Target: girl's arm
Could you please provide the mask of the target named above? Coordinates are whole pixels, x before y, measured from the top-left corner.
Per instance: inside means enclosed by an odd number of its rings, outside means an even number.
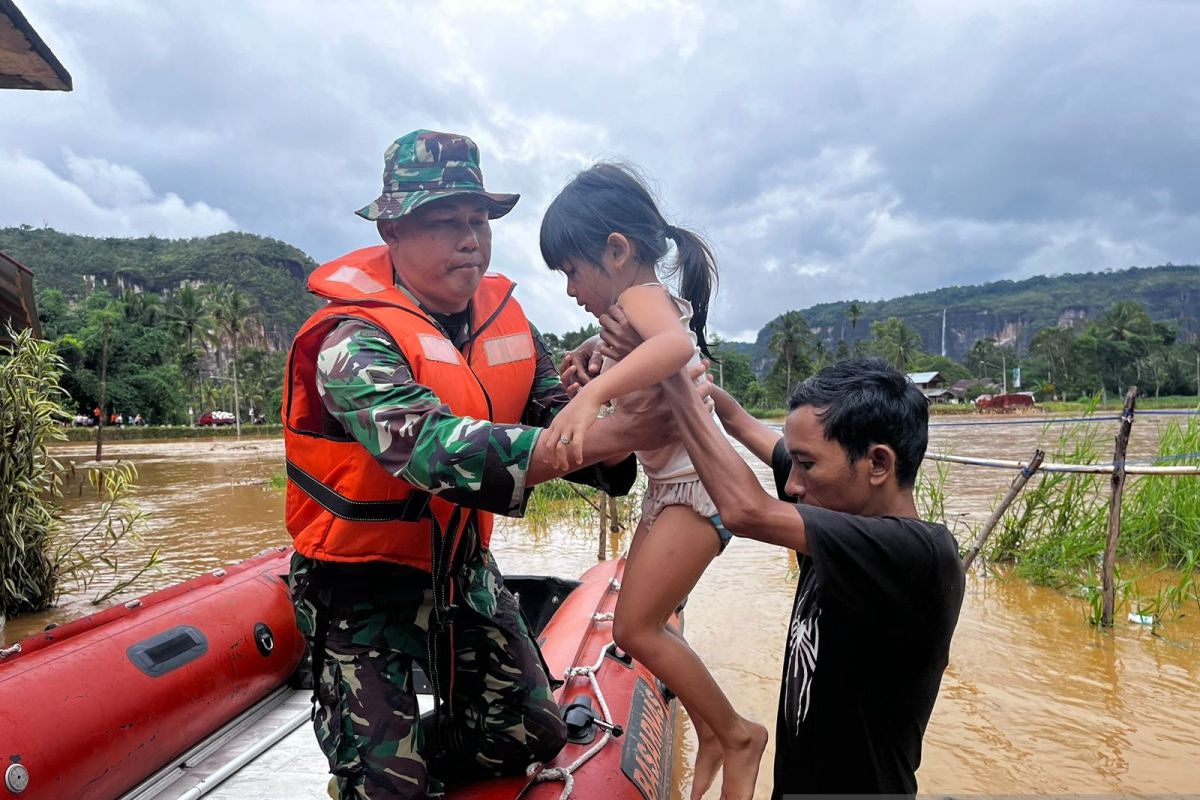
[[[694,345],[680,322],[679,310],[667,292],[659,285],[632,287],[624,292],[620,299],[625,315],[644,341],[623,359],[585,385],[567,407],[556,416],[549,429],[559,447],[558,451],[571,463],[581,463],[583,455],[583,435],[594,422],[601,406],[610,400],[655,385],[683,368],[694,354]]]
[[[727,433],[739,441],[760,460],[767,465],[772,465],[774,448],[780,438],[781,434],[764,424],[744,410],[736,400],[722,389],[713,386],[711,395],[715,402],[716,411]]]
[[[628,320],[644,341],[626,356],[587,384],[580,392],[591,396],[598,406],[626,394],[653,386],[678,372],[688,363],[695,351],[695,347],[685,328],[681,325],[679,309],[666,290],[657,285],[639,285],[628,289],[620,296],[620,303]]]

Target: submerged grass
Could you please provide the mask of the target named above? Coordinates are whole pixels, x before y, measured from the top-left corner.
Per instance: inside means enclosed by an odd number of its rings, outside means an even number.
[[[1099,566],[1107,538],[1107,516],[1110,497],[1108,476],[1067,473],[1043,473],[1031,481],[1006,515],[987,549],[990,560],[1012,563],[1018,576],[1080,596],[1088,601],[1090,620],[1099,621],[1101,600]],[[1130,476],[1122,503],[1121,531],[1117,553],[1122,562],[1115,575],[1118,605],[1128,604],[1136,614],[1145,614],[1154,626],[1194,604],[1200,607],[1200,476]],[[1111,457],[1101,451],[1097,427],[1089,425],[1063,426],[1054,447],[1047,447],[1047,461],[1087,464],[1102,463]],[[1173,420],[1161,429],[1158,458],[1169,464],[1200,464],[1200,419],[1191,416],[1185,425]],[[1100,404],[1093,402],[1083,413],[1093,414]]]

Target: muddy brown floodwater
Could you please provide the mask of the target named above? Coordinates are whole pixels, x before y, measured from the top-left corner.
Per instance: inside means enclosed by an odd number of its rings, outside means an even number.
[[[922,793],[1098,793],[1165,794],[1197,792],[1200,779],[1200,613],[1171,621],[1155,636],[1146,628],[1120,621],[1111,633],[1100,633],[1087,623],[1085,602],[1014,578],[971,574],[950,661],[926,736],[919,781]],[[106,456],[132,461],[141,472],[135,500],[147,512],[142,541],[122,553],[122,569],[132,570],[156,547],[161,548],[162,566],[124,597],[158,588],[288,541],[283,525],[283,494],[266,485],[271,475],[282,471],[281,439],[107,443]],[[686,612],[687,635],[741,712],[773,727],[786,626],[796,582],[795,560],[789,553],[749,540],[738,540],[713,564],[691,596]],[[497,528],[492,544],[504,572],[576,575],[596,561],[595,524],[555,523],[535,527],[519,520],[504,520]],[[939,425],[931,428],[931,452],[1025,459],[1039,442],[1053,444],[1059,425]],[[946,512],[960,541],[982,520],[1013,477],[1011,472],[953,465],[947,483]],[[119,577],[103,576],[85,593],[70,591],[52,612],[9,621],[8,641],[95,610],[88,601]],[[75,478],[65,505],[67,524],[80,532],[96,514],[96,496]],[[1132,431],[1131,457],[1153,454],[1161,421],[1142,416]],[[683,721],[684,738],[676,763],[677,795],[686,796],[695,741]],[[83,444],[55,448],[57,458],[84,463],[93,449]],[[1117,423],[1100,422],[1097,443],[1108,459]],[[769,798],[771,754],[768,749],[756,798]],[[628,537],[618,535],[609,544],[623,550]],[[769,480],[766,467],[755,467],[763,481]]]

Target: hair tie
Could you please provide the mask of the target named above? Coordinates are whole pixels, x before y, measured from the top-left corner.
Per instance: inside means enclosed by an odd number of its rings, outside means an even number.
[[[677,239],[679,231],[674,225],[664,223],[664,233],[665,237],[673,240]]]

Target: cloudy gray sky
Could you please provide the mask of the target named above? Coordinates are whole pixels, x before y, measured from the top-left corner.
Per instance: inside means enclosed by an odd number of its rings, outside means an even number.
[[[496,224],[493,267],[515,278],[528,313],[544,330],[566,330],[588,321],[538,258],[537,227],[546,204],[573,173],[601,156],[628,159],[650,174],[669,219],[707,235],[717,250],[724,279],[710,325],[724,336],[747,338],[776,313],[825,301],[884,298],[950,285],[1064,272],[1200,261],[1200,5],[1192,2],[964,2],[708,2],[661,1],[344,3],[298,1],[18,0],[18,5],[74,77],[74,93],[0,92],[0,226],[26,223],[91,235],[185,237],[234,229],[281,238],[322,261],[375,241],[374,228],[351,213],[378,193],[383,149],[399,134],[420,127],[468,133],[480,143],[488,188],[524,194],[514,213]]]

